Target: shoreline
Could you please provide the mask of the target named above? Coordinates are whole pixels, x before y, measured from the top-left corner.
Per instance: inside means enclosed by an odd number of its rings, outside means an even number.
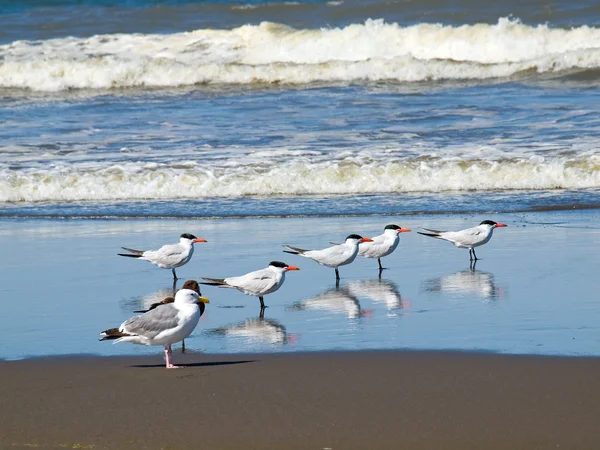
[[[178,370],[165,370],[161,356],[98,356],[80,355],[33,358],[15,361],[0,361],[1,422],[0,447],[19,448],[202,448],[221,449],[246,448],[268,449],[283,448],[353,449],[378,448],[512,449],[519,448],[594,448],[600,444],[596,418],[600,411],[600,358],[440,351],[374,351],[220,354],[175,354],[175,363],[189,366]]]

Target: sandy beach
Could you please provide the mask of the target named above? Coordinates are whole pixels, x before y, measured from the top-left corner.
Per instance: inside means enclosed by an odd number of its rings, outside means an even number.
[[[188,449],[368,449],[433,448],[456,449],[499,449],[598,448],[600,441],[598,430],[600,359],[437,352],[336,352],[326,353],[209,355],[201,354],[176,355],[187,368],[165,371],[158,357],[56,357],[0,363],[1,423],[0,444],[1,448]]]

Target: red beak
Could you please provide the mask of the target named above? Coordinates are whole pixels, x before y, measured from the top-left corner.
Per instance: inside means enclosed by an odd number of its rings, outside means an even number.
[[[197,238],[193,240],[193,242],[198,243],[206,243],[207,241],[201,238]]]
[[[411,230],[407,228],[401,228],[396,231],[399,233],[406,232],[410,232]]]
[[[299,270],[301,269],[295,266],[287,266],[286,269],[287,271],[294,270]]]
[[[373,240],[369,238],[365,238],[367,237],[363,238],[358,242],[373,242]]]
[[[498,227],[507,227],[508,225],[500,223],[498,223],[494,226],[497,228]]]

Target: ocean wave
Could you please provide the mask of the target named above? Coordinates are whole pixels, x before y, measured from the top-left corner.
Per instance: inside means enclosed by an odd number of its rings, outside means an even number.
[[[524,25],[518,19],[502,18],[497,23],[455,26],[436,24],[421,24],[406,26],[386,23],[382,20],[368,20],[362,24],[352,24],[342,28],[306,29],[299,30],[280,24],[265,22],[258,25],[247,25],[229,30],[202,29],[191,32],[161,35],[155,34],[125,34],[99,35],[88,38],[72,37],[39,41],[17,41],[0,46],[0,87],[26,89],[37,91],[61,91],[71,89],[104,89],[134,87],[173,87],[200,84],[301,84],[317,82],[391,81],[412,82],[435,80],[480,80],[501,78],[530,73],[554,73],[577,70],[595,70],[600,68],[600,28],[585,26],[568,29]]]
[[[363,163],[355,160],[307,164],[296,161],[286,164],[207,168],[201,165],[185,168],[176,168],[162,164],[147,166],[131,163],[98,169],[54,168],[0,172],[0,202],[81,201],[196,199],[218,197],[320,195],[331,194],[358,194],[460,191],[575,189],[600,188],[600,158],[596,155],[574,159],[546,158],[537,156],[520,160],[513,159],[492,161],[486,160],[437,159],[378,162],[374,161]]]

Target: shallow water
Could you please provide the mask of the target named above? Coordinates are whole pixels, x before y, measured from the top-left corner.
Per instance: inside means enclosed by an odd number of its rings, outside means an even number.
[[[600,284],[596,275],[600,257],[596,249],[600,243],[599,212],[592,210],[581,211],[471,216],[402,216],[400,224],[414,230],[403,234],[399,250],[383,260],[387,269],[379,280],[376,261],[360,259],[341,269],[342,281],[336,290],[333,270],[282,251],[282,243],[318,248],[356,232],[366,235],[376,235],[384,225],[399,219],[382,217],[188,220],[7,220],[0,221],[0,246],[12,259],[3,258],[0,274],[4,313],[0,319],[3,335],[0,356],[9,359],[52,354],[90,353],[106,355],[140,353],[159,353],[160,349],[97,341],[97,333],[130,317],[134,309],[171,294],[171,273],[146,263],[116,256],[122,245],[145,248],[173,241],[180,232],[192,232],[210,242],[198,245],[192,261],[177,272],[184,280],[189,278],[233,276],[264,267],[273,259],[300,266],[302,271],[289,273],[281,290],[266,297],[265,320],[260,321],[258,300],[233,290],[204,286],[202,292],[212,300],[193,335],[186,342],[188,350],[205,352],[300,351],[343,349],[457,349],[514,353],[600,355],[598,317],[600,310],[597,294]],[[490,243],[478,249],[479,260],[474,271],[469,269],[468,253],[445,243],[413,233],[419,226],[453,229],[466,227],[487,218],[509,223],[508,229],[497,229]]]

